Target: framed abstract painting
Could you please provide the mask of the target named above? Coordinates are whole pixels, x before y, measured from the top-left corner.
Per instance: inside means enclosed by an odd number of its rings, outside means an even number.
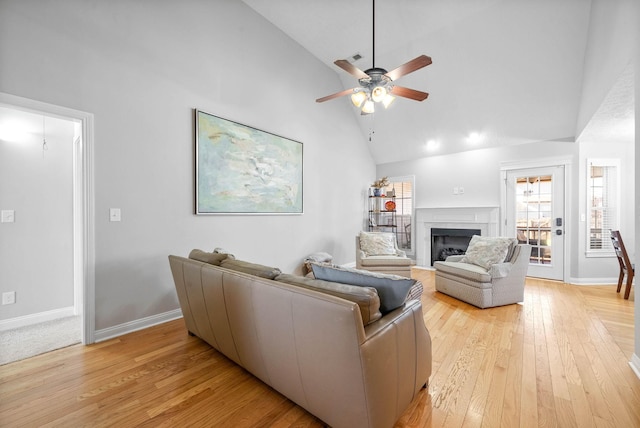
[[[303,214],[303,144],[299,142],[216,116],[199,110],[195,110],[195,214],[200,215],[231,214]]]

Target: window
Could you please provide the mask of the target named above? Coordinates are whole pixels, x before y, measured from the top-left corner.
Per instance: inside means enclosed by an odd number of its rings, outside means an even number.
[[[389,177],[390,184],[385,188],[390,189],[395,189],[396,200],[397,230],[397,235],[398,245],[402,250],[411,251],[412,247],[412,225],[414,177]]]
[[[610,256],[614,255],[610,237],[610,230],[618,230],[619,218],[619,161],[604,159],[588,159],[587,164],[587,245],[586,251],[587,256]]]

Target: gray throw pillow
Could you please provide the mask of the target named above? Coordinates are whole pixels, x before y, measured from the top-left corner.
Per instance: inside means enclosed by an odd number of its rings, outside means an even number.
[[[403,305],[405,301],[410,288],[415,284],[416,280],[395,275],[381,274],[362,270],[322,265],[313,263],[312,266],[314,277],[322,280],[367,287],[372,287],[377,290],[380,301],[380,311],[384,314]]]

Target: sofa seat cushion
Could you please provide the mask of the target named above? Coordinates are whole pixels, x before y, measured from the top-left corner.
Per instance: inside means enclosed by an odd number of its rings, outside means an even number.
[[[381,266],[411,266],[411,259],[407,257],[389,256],[368,256],[360,260],[361,265],[364,266],[380,267]]]
[[[263,265],[248,262],[231,258],[227,258],[220,263],[221,267],[249,274],[268,279],[273,279],[282,273],[280,269]]]
[[[381,318],[380,305],[380,299],[375,288],[369,287],[364,287],[303,277],[287,274],[280,274],[274,280],[281,282],[321,292],[348,300],[357,304],[359,308],[363,321],[363,325],[367,325]]]
[[[352,269],[340,267],[334,267],[317,264],[312,264],[313,273],[316,279],[342,283],[365,287],[373,287],[377,290],[380,300],[380,309],[383,315],[403,305],[412,286],[416,283],[415,279],[408,278],[396,275],[385,274],[356,269]]]
[[[437,271],[464,278],[475,282],[486,283],[491,283],[492,278],[486,269],[477,265],[463,262],[458,262],[438,261],[434,263],[434,267]]]

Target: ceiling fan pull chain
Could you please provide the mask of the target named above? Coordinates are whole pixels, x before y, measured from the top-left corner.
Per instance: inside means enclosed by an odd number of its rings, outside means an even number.
[[[48,149],[47,143],[46,140],[46,132],[45,121],[45,117],[43,114],[43,138],[42,151],[42,155],[43,159],[45,157],[45,153]]]

